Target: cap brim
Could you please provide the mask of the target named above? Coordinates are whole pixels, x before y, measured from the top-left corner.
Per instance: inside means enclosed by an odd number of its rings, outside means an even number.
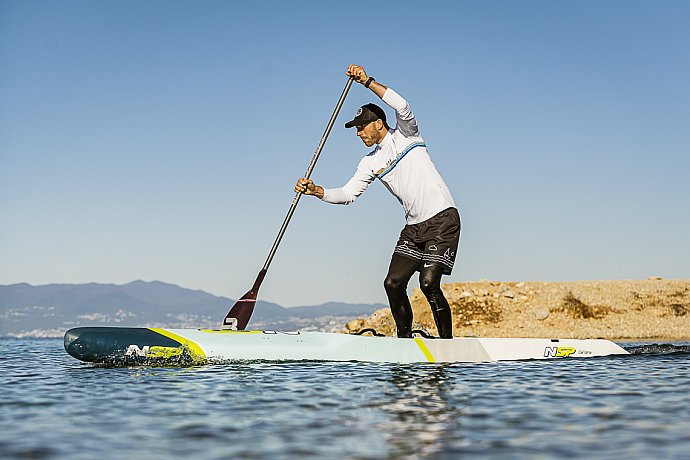
[[[345,127],[348,128],[359,126],[365,126],[378,118],[372,118],[371,116],[367,116],[367,114],[361,114],[345,124]]]

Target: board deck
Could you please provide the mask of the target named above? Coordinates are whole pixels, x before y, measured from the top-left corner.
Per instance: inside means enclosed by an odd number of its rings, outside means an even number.
[[[482,362],[545,359],[582,358],[629,353],[611,341],[599,339],[490,338],[467,338],[442,339],[379,337],[320,332],[236,331],[224,330],[100,327],[80,327],[66,331],[64,339],[65,350],[72,356],[82,361],[96,363],[134,365],[190,365],[234,361],[346,361],[412,363],[433,362]]]

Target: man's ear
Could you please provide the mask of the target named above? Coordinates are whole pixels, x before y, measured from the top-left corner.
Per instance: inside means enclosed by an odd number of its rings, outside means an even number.
[[[384,125],[382,120],[381,119],[377,119],[375,123],[376,123],[376,127],[378,131],[381,131],[383,129]]]

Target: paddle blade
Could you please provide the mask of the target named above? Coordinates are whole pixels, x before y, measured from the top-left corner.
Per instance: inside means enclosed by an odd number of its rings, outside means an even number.
[[[224,328],[236,328],[243,331],[246,327],[251,317],[256,301],[257,292],[249,291],[235,303],[228,313],[223,323]]]
[[[244,330],[249,322],[255,306],[259,288],[265,276],[267,270],[262,269],[259,274],[251,290],[249,291],[235,303],[226,316],[223,322],[223,327],[230,327],[235,320],[236,322],[236,326],[238,330]]]

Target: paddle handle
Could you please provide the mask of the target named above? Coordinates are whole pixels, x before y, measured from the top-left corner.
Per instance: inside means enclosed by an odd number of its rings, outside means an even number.
[[[309,179],[323,148],[335,122],[355,78],[350,76],[346,85],[337,103],[334,111],[330,119],[305,175],[305,179]],[[302,195],[302,192],[297,192],[293,200],[290,208],[284,220],[277,237],[264,264],[262,271],[267,271],[274,257],[280,243]]]

